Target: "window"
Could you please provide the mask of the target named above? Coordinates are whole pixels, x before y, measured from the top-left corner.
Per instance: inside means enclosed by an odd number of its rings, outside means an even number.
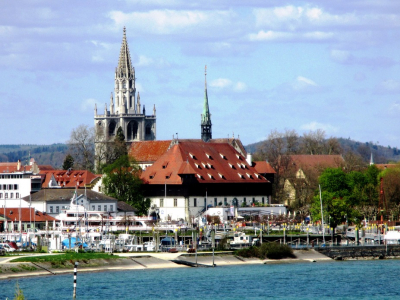
[[[59,213],[59,206],[54,207],[56,208],[56,213]]]
[[[214,198],[214,206],[217,206],[217,198]]]
[[[265,201],[263,196],[262,199],[262,204],[265,204]]]
[[[53,206],[50,206],[49,208],[49,212],[52,213],[53,213]]]
[[[174,207],[177,207],[177,199],[174,199]]]
[[[197,207],[197,198],[194,198],[193,206],[196,207]]]
[[[252,203],[255,203],[255,198],[253,196],[252,200]]]
[[[160,206],[159,204],[160,207],[164,207],[164,199],[160,199]]]
[[[224,205],[227,206],[228,205],[226,196],[224,199]]]
[[[5,199],[8,199],[8,193],[5,193]]]
[[[5,184],[3,184],[3,190],[7,190],[7,185]]]
[[[98,211],[101,211],[101,205],[98,205]]]
[[[95,205],[92,205],[92,209],[94,212],[95,209]]]
[[[14,184],[14,190],[18,190],[18,185],[16,184]]]
[[[243,203],[246,204],[246,197],[243,198]]]
[[[107,211],[107,205],[104,205],[104,211]]]
[[[0,199],[4,198],[3,197],[3,193],[0,193]]]
[[[16,198],[19,199],[20,195],[19,197],[19,193],[16,193]]]
[[[114,205],[110,205],[110,211],[114,211],[113,206]]]
[[[207,200],[208,199],[204,198],[204,207],[207,207]]]
[[[12,199],[14,194],[12,193],[10,193],[10,198]]]

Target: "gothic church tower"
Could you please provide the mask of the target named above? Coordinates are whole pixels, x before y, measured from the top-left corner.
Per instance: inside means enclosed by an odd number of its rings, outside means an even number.
[[[139,91],[136,98],[135,74],[135,70],[132,64],[126,36],[126,30],[124,26],[123,33],[123,37],[119,56],[118,65],[115,71],[114,96],[111,92],[109,111],[105,104],[104,114],[97,114],[97,107],[95,107],[94,118],[97,142],[108,141],[113,139],[119,127],[122,127],[125,138],[128,144],[134,141],[152,140],[156,140],[156,111],[154,106],[152,115],[146,115],[145,106],[141,108]]]

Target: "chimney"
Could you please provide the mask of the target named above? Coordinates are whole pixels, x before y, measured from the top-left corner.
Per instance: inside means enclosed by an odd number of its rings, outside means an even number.
[[[252,155],[249,153],[247,153],[247,157],[246,160],[249,165],[252,166]]]

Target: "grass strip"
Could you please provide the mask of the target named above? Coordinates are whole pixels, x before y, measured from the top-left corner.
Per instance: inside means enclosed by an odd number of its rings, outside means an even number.
[[[123,258],[118,256],[104,253],[78,253],[73,252],[69,253],[64,253],[57,255],[49,255],[35,256],[31,257],[29,256],[17,258],[12,260],[11,262],[33,262],[37,263],[46,262],[62,264],[66,262],[72,262],[86,260],[96,259],[100,259],[109,260]]]

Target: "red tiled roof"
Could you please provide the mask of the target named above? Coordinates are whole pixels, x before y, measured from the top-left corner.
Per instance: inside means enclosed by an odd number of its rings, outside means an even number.
[[[19,212],[21,212],[21,221],[24,222],[34,221],[39,222],[51,221],[55,220],[57,221],[58,219],[38,211],[37,210],[35,214],[35,209],[33,208],[21,208],[17,207],[13,208],[8,208],[8,206],[5,210],[5,215],[8,221],[17,221],[17,223],[20,219],[20,215]],[[0,208],[0,215],[4,217],[4,208]]]
[[[19,162],[0,162],[0,173],[7,173],[22,172],[24,171],[29,172],[33,169],[34,165],[23,165]],[[50,165],[38,165],[39,170],[54,170],[54,168]]]
[[[195,174],[195,177],[199,183],[223,183],[264,182],[268,182],[264,177],[260,176],[254,168],[248,165],[246,159],[229,144],[225,143],[220,143],[188,142],[179,140],[179,143],[175,144],[150,167],[149,167],[142,173],[142,177],[145,183],[152,184],[182,184],[182,178],[178,175],[189,174]]]
[[[130,147],[129,151],[129,155],[134,158],[138,162],[154,162],[166,152],[171,144],[171,140],[167,140],[163,141],[149,141],[133,142]]]
[[[205,143],[200,139],[180,139],[178,140],[149,141],[143,141],[133,142],[130,147],[129,151],[129,155],[134,158],[138,163],[145,162],[154,162],[162,156],[171,147],[178,141],[179,142]],[[227,143],[240,150],[243,155],[247,155],[245,149],[240,140],[232,138],[222,138],[218,139],[211,139],[208,143]]]
[[[340,155],[290,155],[290,157],[294,165],[295,165],[299,168],[305,168],[322,166],[325,167],[331,167],[335,168],[340,166],[340,164],[344,162],[343,157]]]
[[[254,161],[253,164],[253,166],[258,173],[263,174],[275,174],[276,172],[268,162],[264,161]]]
[[[400,164],[375,164],[375,165],[378,169],[383,170],[389,168],[396,168],[396,167],[400,168]]]
[[[74,170],[70,171],[62,170],[45,170],[41,171],[39,175],[45,175],[45,177],[42,181],[42,188],[46,188],[49,187],[49,182],[53,176],[57,183],[62,187],[69,188],[73,188],[77,187],[79,188],[83,188],[87,185],[91,184],[94,180],[102,176],[94,174],[89,171],[85,170]]]

